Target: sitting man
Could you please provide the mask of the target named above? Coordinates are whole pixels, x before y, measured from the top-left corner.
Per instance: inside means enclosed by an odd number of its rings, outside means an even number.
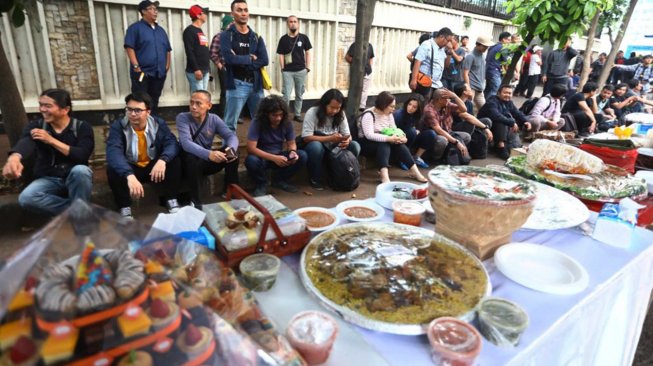
[[[628,113],[628,109],[632,104],[636,102],[637,96],[631,96],[627,97],[626,93],[628,90],[628,84],[624,83],[621,83],[616,85],[612,96],[609,103],[610,106],[619,121],[621,121],[624,115]]]
[[[71,118],[72,105],[70,93],[61,89],[48,89],[39,96],[39,108],[42,118],[30,122],[25,128],[21,137],[15,146],[10,150],[8,159],[3,169],[3,176],[11,180],[21,178],[24,167],[21,159],[27,159],[36,151],[36,159],[33,170],[35,179],[20,193],[18,200],[21,207],[41,213],[54,216],[65,210],[75,199],[90,200],[92,187],[92,171],[88,166],[88,160],[94,150],[94,139],[92,127],[88,123]]]
[[[453,131],[459,131],[466,132],[472,135],[476,130],[480,130],[485,134],[488,141],[493,141],[493,136],[491,131],[492,121],[488,118],[477,119],[473,114],[473,108],[474,106],[472,100],[474,93],[468,84],[462,83],[456,83],[454,86],[454,92],[464,103],[466,107],[466,113],[455,113],[453,116]]]
[[[561,118],[561,99],[567,94],[567,88],[562,84],[554,84],[551,88],[549,93],[538,100],[533,107],[528,116],[528,120],[532,126],[531,132],[536,132],[542,130],[558,130],[564,126],[564,119]]]
[[[648,111],[644,105],[653,106],[653,101],[646,99],[642,83],[637,79],[632,79],[627,82],[628,88],[625,94],[625,98],[633,98],[634,102],[628,106],[624,112],[624,116],[630,113],[645,113]]]
[[[610,104],[612,97],[614,93],[614,86],[610,84],[606,84],[602,89],[600,94],[596,98],[597,105],[597,109],[604,117],[602,122],[597,125],[597,130],[602,131],[607,131],[611,128],[615,127],[618,123],[618,119],[614,110]]]
[[[216,115],[208,112],[212,107],[211,94],[204,90],[197,90],[191,94],[190,105],[190,111],[178,114],[176,118],[176,124],[182,149],[185,172],[190,185],[190,199],[195,208],[201,209],[202,205],[200,194],[203,177],[225,170],[224,181],[224,195],[229,184],[238,184],[238,139],[235,133],[228,128],[223,120]],[[217,134],[222,140],[222,150],[212,150],[213,141]]]
[[[595,99],[595,96],[599,86],[593,82],[587,82],[583,87],[581,92],[575,94],[563,105],[562,113],[569,113],[573,116],[580,135],[585,137],[595,133],[598,123],[602,122],[604,118],[603,116],[598,110]]]
[[[531,124],[528,119],[515,105],[512,100],[513,88],[509,85],[502,85],[499,89],[498,94],[490,96],[477,115],[478,118],[489,118],[492,122],[492,129],[497,155],[502,159],[507,159],[510,155],[510,149],[514,147],[520,147],[521,143],[519,139],[519,134],[520,128],[526,131],[531,131]]]
[[[416,138],[415,144],[418,148],[416,156],[418,158],[422,149],[426,150],[431,160],[438,162],[442,160],[446,148],[448,144],[452,144],[456,146],[464,156],[468,155],[467,145],[471,139],[470,133],[458,131],[452,131],[454,115],[466,113],[466,107],[464,102],[454,93],[446,89],[438,89],[433,91],[430,103],[425,106],[423,119],[419,128],[420,132]]]
[[[280,96],[272,95],[261,100],[255,117],[251,122],[247,138],[247,147],[248,155],[245,162],[248,173],[255,182],[254,196],[261,196],[267,194],[268,170],[272,169],[274,173],[272,179],[272,186],[291,193],[297,192],[299,188],[287,182],[294,175],[305,165],[307,158],[306,152],[302,150],[297,150],[294,130],[289,118],[288,106]],[[284,142],[287,147],[288,151],[283,151]]]
[[[145,92],[134,92],[125,98],[126,105],[124,117],[113,122],[111,126],[107,140],[106,152],[107,174],[108,182],[121,215],[125,217],[132,218],[131,208],[132,198],[136,199],[144,197],[143,182],[152,183],[157,193],[165,198],[169,213],[177,212],[179,208],[176,198],[179,189],[181,178],[181,163],[178,157],[179,147],[177,140],[163,119],[151,115],[152,98]]]

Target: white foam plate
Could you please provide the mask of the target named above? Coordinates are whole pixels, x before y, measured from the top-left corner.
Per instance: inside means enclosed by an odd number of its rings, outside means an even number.
[[[329,215],[334,218],[334,222],[329,225],[321,227],[312,227],[307,224],[307,228],[312,232],[319,232],[329,230],[335,227],[339,224],[339,218],[335,213],[328,209],[320,207],[305,207],[294,210],[294,213],[298,215],[303,212],[310,211],[315,211],[323,213]]]
[[[380,205],[389,210],[393,211],[393,203],[401,199],[394,198],[393,194],[393,190],[395,187],[406,188],[410,190],[421,188],[426,188],[428,184],[417,184],[406,182],[392,181],[394,182],[383,183],[378,185],[376,189],[375,197],[375,201]],[[423,202],[428,199],[428,193],[424,198],[412,200],[409,201]]]
[[[570,228],[581,224],[589,218],[590,213],[587,207],[577,198],[563,191],[542,183],[531,181],[536,187],[536,197],[535,206],[533,212],[522,228],[536,230],[556,230],[566,228]]]
[[[644,155],[649,157],[653,157],[653,148],[650,148],[642,147],[637,149],[638,153],[639,154]]]
[[[385,214],[385,209],[379,205],[371,201],[363,200],[350,200],[339,203],[336,207],[338,214],[350,221],[357,222],[364,222],[375,221],[381,219]],[[358,218],[346,215],[344,210],[350,207],[354,207],[355,206],[360,206],[372,209],[376,212],[375,216],[368,218]]]
[[[589,285],[589,275],[582,265],[570,257],[554,249],[540,245],[527,243],[509,243],[498,248],[494,256],[494,260],[497,267],[506,277],[526,287],[543,292],[562,295],[574,294],[582,291]]]

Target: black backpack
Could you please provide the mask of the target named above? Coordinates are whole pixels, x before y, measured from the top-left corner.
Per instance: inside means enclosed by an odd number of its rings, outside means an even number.
[[[452,143],[448,143],[446,147],[443,155],[441,160],[441,164],[449,165],[453,166],[464,165],[469,165],[471,159],[470,155],[464,156],[457,147],[457,144]]]
[[[562,113],[561,116],[565,123],[561,129],[560,130],[560,131],[567,132],[572,132],[579,133],[578,129],[574,116],[570,113]]]
[[[329,186],[334,190],[339,191],[351,191],[357,188],[360,182],[360,166],[357,157],[350,151],[336,146],[327,152],[327,167],[328,175],[327,177]]]
[[[475,128],[471,135],[471,140],[468,146],[468,152],[472,159],[484,159],[487,157],[488,147],[488,142],[487,135],[481,129]]]

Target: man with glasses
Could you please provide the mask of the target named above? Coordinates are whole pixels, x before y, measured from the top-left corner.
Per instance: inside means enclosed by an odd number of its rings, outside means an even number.
[[[159,195],[165,199],[169,213],[178,212],[179,206],[176,199],[179,189],[181,178],[181,163],[178,157],[179,151],[179,146],[176,138],[172,133],[163,119],[151,115],[152,98],[144,92],[135,92],[125,98],[126,105],[124,117],[113,122],[110,128],[106,146],[107,178],[117,206],[123,217],[132,217],[131,206],[132,200],[144,197],[143,183],[151,183]]]
[[[138,9],[142,17],[141,20],[129,26],[126,32],[124,40],[124,46],[131,65],[130,67],[131,89],[132,93],[139,91],[147,92],[152,100],[151,113],[157,115],[159,100],[170,65],[171,57],[171,48],[167,33],[156,21],[158,14],[159,1],[144,0],[139,3]]]
[[[236,131],[237,121],[243,107],[247,104],[251,116],[255,114],[259,102],[263,95],[263,89],[261,69],[269,64],[268,54],[264,40],[248,26],[249,14],[248,6],[245,0],[234,0],[231,4],[231,13],[235,22],[220,34],[220,53],[224,59],[226,70],[226,101],[225,122],[232,131]]]

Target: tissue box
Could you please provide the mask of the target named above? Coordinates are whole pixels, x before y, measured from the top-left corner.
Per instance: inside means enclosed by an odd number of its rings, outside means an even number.
[[[635,225],[632,223],[619,217],[620,209],[621,211],[619,204],[606,203],[601,210],[597,219],[595,227],[592,236],[595,239],[602,242],[616,247],[625,248],[630,246]]]

